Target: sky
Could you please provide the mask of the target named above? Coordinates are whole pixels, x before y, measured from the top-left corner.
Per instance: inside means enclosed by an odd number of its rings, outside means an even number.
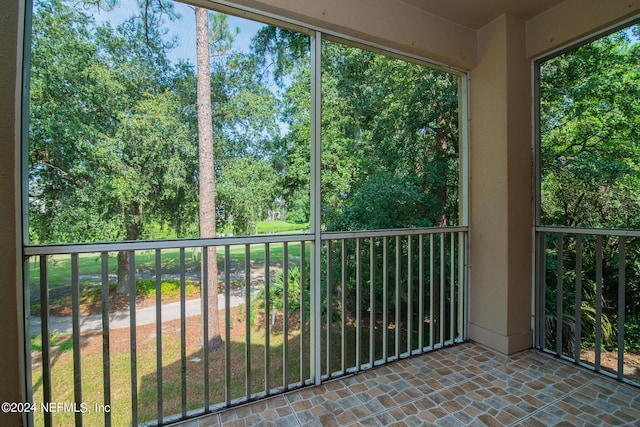
[[[195,11],[193,6],[173,1],[174,12],[178,14],[179,18],[173,21],[164,16],[164,26],[169,30],[166,36],[168,41],[174,38],[177,42],[175,47],[166,55],[174,63],[181,61],[187,61],[195,66],[196,62],[196,44]],[[139,0],[115,0],[116,6],[111,10],[101,10],[93,7],[87,8],[86,12],[92,14],[97,24],[109,22],[111,26],[115,27],[133,15],[139,15],[140,11]],[[227,15],[228,24],[233,33],[237,27],[239,31],[235,37],[232,50],[241,53],[249,53],[251,40],[260,29],[266,26],[265,24],[238,17]],[[277,96],[281,91],[272,80],[268,85],[273,93]],[[283,122],[279,122],[281,134],[286,134],[289,126]],[[285,77],[284,82],[285,87],[290,84],[290,79]]]
[[[169,57],[172,61],[187,60],[192,64],[196,64],[195,19],[194,7],[174,1],[174,11],[180,15],[179,19],[173,22],[165,18],[165,26],[169,29],[168,38],[177,37],[177,46],[169,53]],[[249,51],[251,39],[264,24],[229,15],[228,18],[229,26],[232,30],[236,28],[240,30],[235,39],[233,50],[245,53]],[[97,22],[105,22],[110,21],[114,27],[140,10],[136,0],[119,0],[114,10],[108,11],[93,12]]]

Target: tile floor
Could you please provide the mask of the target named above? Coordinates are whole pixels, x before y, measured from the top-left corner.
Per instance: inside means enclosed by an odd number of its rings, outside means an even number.
[[[179,425],[184,427],[235,426],[393,426],[437,425],[442,426],[550,426],[589,426],[640,425],[640,390],[534,350],[507,357],[472,343],[465,343],[326,383],[318,387],[304,389],[185,422]]]

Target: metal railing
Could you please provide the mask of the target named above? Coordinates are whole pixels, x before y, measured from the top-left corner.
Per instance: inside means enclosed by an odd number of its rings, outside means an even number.
[[[601,373],[635,385],[640,385],[636,369],[629,361],[627,349],[638,351],[638,341],[637,332],[629,332],[640,324],[640,306],[637,300],[640,266],[640,230],[592,229],[561,227],[536,227],[536,344],[539,348]]]
[[[73,424],[160,425],[212,412],[227,407],[308,385],[466,340],[467,229],[463,227],[434,228],[322,234],[320,243],[310,234],[138,242],[36,246],[25,247],[25,293],[32,349],[29,376],[32,380],[30,393],[36,410],[31,414],[36,425]],[[209,349],[211,305],[208,285],[210,256],[216,256],[218,274],[221,347]],[[129,266],[127,296],[114,294],[119,253],[125,253]],[[320,265],[313,264],[315,250],[322,250]]]
[[[322,367],[323,379],[354,372],[463,341],[466,337],[466,267],[467,263],[466,228],[453,228],[447,229],[431,229],[352,233],[327,233],[323,235],[326,269],[322,276],[323,301],[328,301],[329,311],[323,310],[324,334]]]

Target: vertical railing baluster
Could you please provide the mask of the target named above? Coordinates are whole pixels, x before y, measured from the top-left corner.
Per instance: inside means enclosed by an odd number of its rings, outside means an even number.
[[[361,302],[362,296],[362,256],[361,238],[357,238],[356,241],[356,355],[356,359],[355,363],[357,371],[361,370],[362,360],[362,324],[361,312],[362,306]]]
[[[537,283],[537,294],[536,303],[538,326],[537,324],[536,332],[537,344],[540,349],[546,349],[546,273],[546,253],[547,249],[545,232],[538,232],[537,237],[537,271],[536,275]]]
[[[209,275],[208,268],[209,248],[206,246],[201,248],[201,270],[202,268],[200,287],[201,285],[201,302],[202,326],[203,361],[203,380],[204,408],[206,414],[210,412],[210,383],[209,372],[209,331],[208,327],[209,321]],[[228,333],[225,336],[226,343],[225,348],[228,347]],[[225,312],[228,317],[228,308]]]
[[[625,300],[626,278],[626,242],[625,237],[621,236],[620,235],[618,243],[618,257],[619,261],[618,282],[618,314],[617,325],[618,347],[618,361],[617,378],[621,381],[624,377],[624,365],[625,347],[624,343],[625,337]]]
[[[161,250],[157,248],[155,252],[156,296],[156,354],[157,402],[157,416],[158,424],[162,424],[163,416],[163,384],[162,345],[162,294],[161,290],[162,278],[161,255]]]
[[[305,371],[306,363],[305,364],[306,354],[305,348],[306,310],[305,302],[306,294],[306,251],[306,242],[302,241],[300,243],[300,319],[300,381],[301,385],[305,385],[306,381]]]
[[[443,347],[445,340],[444,320],[445,318],[445,299],[446,277],[446,244],[445,233],[440,233],[440,283],[439,304],[440,308],[438,321],[439,325],[439,345]]]
[[[463,286],[464,294],[463,302],[464,306],[464,319],[463,326],[464,333],[463,335],[464,339],[469,339],[470,306],[470,259],[470,250],[469,235],[466,231],[463,236],[465,254],[464,255],[464,269],[463,274],[464,282]]]
[[[230,295],[231,287],[231,269],[230,246],[225,244],[224,251],[225,286],[224,298],[225,300],[225,380],[225,400],[226,406],[230,406],[232,397],[231,394],[232,381],[231,374],[231,365],[232,361],[231,350],[232,343],[231,338],[231,299]]]
[[[251,309],[251,272],[250,245],[245,243],[245,304],[246,308],[245,313],[246,318],[245,327],[245,365],[246,395],[246,400],[250,400],[252,393],[251,362],[251,315],[250,317]]]
[[[400,359],[400,333],[401,307],[400,303],[401,279],[401,241],[400,236],[396,236],[396,242],[395,278],[395,317],[394,321],[395,325],[395,358]]]
[[[138,386],[137,381],[137,341],[136,318],[136,276],[135,255],[135,251],[129,251],[129,293],[130,315],[130,355],[131,377],[131,395],[132,425],[134,426],[138,425],[138,395],[137,390]]]
[[[457,329],[458,333],[457,340],[465,340],[464,326],[465,322],[465,303],[464,305],[465,297],[464,287],[465,281],[465,236],[463,232],[459,232],[458,235],[458,298],[457,302],[458,304],[458,316]]]
[[[435,297],[434,293],[435,283],[435,235],[431,233],[430,238],[430,289],[429,328],[429,339],[430,343],[429,345],[431,349],[434,349],[435,343],[435,319],[434,315],[435,305]]]
[[[310,229],[314,236],[311,249],[311,255],[313,259],[310,263],[311,269],[311,287],[310,304],[311,320],[310,324],[311,332],[310,354],[312,371],[311,375],[316,386],[322,383],[322,345],[321,340],[322,316],[322,273],[321,269],[322,261],[322,209],[321,186],[322,152],[321,141],[322,119],[321,115],[322,105],[322,80],[321,76],[322,60],[322,35],[321,31],[315,31],[311,36],[310,51],[311,81],[311,109],[310,126],[311,130],[310,169],[310,190],[311,196],[310,211]]]
[[[71,254],[72,281],[72,320],[73,342],[73,360],[74,382],[74,399],[77,408],[80,408],[83,402],[82,397],[81,351],[80,334],[80,293],[79,270],[79,265],[78,254]],[[83,422],[82,417],[82,411],[75,411],[75,422],[76,426],[82,426]]]
[[[341,310],[341,370],[342,374],[346,374],[346,346],[347,342],[346,331],[346,293],[347,271],[347,260],[346,239],[341,239],[341,248],[342,252],[341,261]]]
[[[369,351],[370,367],[373,368],[375,364],[376,357],[375,356],[375,300],[376,296],[375,283],[375,238],[371,237],[369,242],[370,248],[370,263],[369,267],[370,271],[369,286],[370,301],[369,306],[370,311],[369,322]]]
[[[418,348],[419,352],[424,351],[424,321],[425,317],[424,306],[424,299],[425,295],[424,288],[424,234],[419,234],[419,254],[418,258],[419,262],[418,271],[419,280],[418,284],[419,288],[418,294],[419,296],[418,319]]]
[[[187,413],[187,365],[186,334],[186,281],[185,272],[186,268],[185,257],[185,248],[180,248],[179,252],[180,274],[180,329],[181,351],[181,393],[182,413],[182,417],[185,418]]]
[[[327,267],[326,290],[326,352],[327,350],[326,359],[326,372],[329,378],[331,377],[332,371],[333,354],[332,353],[332,323],[331,319],[333,310],[332,280],[331,281],[332,273],[332,240],[327,240]]]
[[[450,293],[449,297],[450,301],[449,307],[450,311],[449,322],[449,330],[450,328],[449,338],[452,344],[454,343],[455,329],[455,262],[455,234],[450,232]]]
[[[582,299],[582,235],[578,234],[576,237],[576,249],[575,294],[575,318],[574,341],[574,362],[579,363],[581,359],[580,352],[581,354],[581,345],[582,317],[581,313]]]
[[[383,322],[382,326],[383,340],[382,359],[384,363],[388,363],[388,292],[388,238],[383,236]]]
[[[108,253],[103,251],[102,256],[102,332],[103,354],[103,387],[104,403],[105,407],[111,407],[111,374],[110,369],[109,314],[109,300]],[[105,426],[111,426],[111,411],[105,411]]]
[[[271,388],[270,375],[270,321],[271,315],[270,292],[270,247],[269,243],[265,243],[265,253],[264,257],[265,263],[264,281],[265,285],[265,299],[264,303],[265,307],[265,339],[264,362],[265,394],[269,397]]]
[[[49,314],[49,295],[48,278],[47,255],[40,255],[40,295],[41,331],[42,363],[43,378],[42,382],[43,386],[43,402],[45,405],[52,402],[51,369],[51,356]],[[45,411],[43,412],[45,426],[48,427],[52,426],[52,411]]]
[[[411,235],[407,235],[407,257],[408,261],[407,272],[407,355],[410,356],[413,350],[412,333],[413,324],[412,320],[413,312],[413,258],[413,239]]]
[[[601,365],[602,328],[602,281],[603,259],[603,239],[602,235],[598,235],[596,239],[596,319],[595,342],[595,370],[599,372]]]
[[[36,404],[33,394],[33,379],[34,371],[32,366],[33,358],[33,348],[31,338],[37,329],[31,324],[37,317],[36,313],[31,314],[33,297],[32,292],[32,280],[35,276],[32,271],[38,262],[38,257],[34,256],[24,256],[22,262],[23,273],[22,278],[22,290],[23,304],[26,316],[24,326],[25,344],[24,377],[22,381],[25,385],[24,394],[26,401],[31,403]],[[34,420],[34,413],[31,412],[26,414],[26,425],[33,426]],[[37,279],[38,289],[40,282],[40,276]],[[40,329],[41,337],[43,331]]]
[[[556,278],[556,345],[556,351],[557,355],[562,355],[562,347],[563,333],[562,329],[563,321],[563,234],[558,232],[556,246],[557,253]]]
[[[288,243],[284,241],[283,246],[283,324],[283,382],[284,390],[287,390],[289,386],[289,374],[288,363],[289,349],[288,345],[289,333],[289,315],[288,317],[289,309],[289,266]]]

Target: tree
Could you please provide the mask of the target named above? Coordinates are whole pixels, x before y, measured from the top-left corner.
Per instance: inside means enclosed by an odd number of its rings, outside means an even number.
[[[229,49],[233,41],[233,37],[228,27],[225,16],[221,14],[214,15],[211,34],[209,30],[209,11],[203,8],[195,7],[196,19],[197,81],[198,148],[199,158],[199,212],[200,238],[211,238],[216,236],[216,214],[213,129],[212,120],[211,91],[211,65],[210,44],[218,54],[222,54]],[[205,268],[208,273],[208,323],[209,337],[207,337],[209,348],[215,351],[222,343],[220,332],[218,314],[218,290],[217,255],[215,247],[209,247],[208,264]]]
[[[638,26],[599,39],[546,61],[540,67],[540,90],[541,222],[551,226],[640,229],[640,143],[640,47],[637,43]],[[630,237],[626,247],[626,345],[636,350],[640,345],[640,320],[638,290],[640,258],[640,241]],[[603,325],[609,321],[617,328],[617,307],[618,259],[617,240],[605,238],[603,242]],[[581,308],[583,325],[593,318],[595,307],[596,248],[592,238],[584,237],[582,249],[583,304]],[[566,265],[562,282],[565,312],[563,317],[573,323],[575,249],[575,243],[565,236],[563,261]],[[547,284],[556,284],[555,243],[550,236],[547,246]],[[557,290],[547,285],[547,318],[555,320],[555,299]],[[582,326],[586,341],[593,341],[594,331]],[[547,332],[555,340],[555,323]]]
[[[196,175],[195,133],[184,118],[181,96],[173,90],[173,82],[181,78],[168,61],[167,52],[173,45],[162,40],[160,26],[146,26],[138,17],[132,17],[114,28],[108,23],[98,25],[84,12],[54,0],[39,4],[35,11],[33,33],[29,156],[30,230],[31,241],[42,243],[127,240],[139,239],[151,221],[164,220],[177,225],[192,217],[193,180]],[[122,277],[129,273],[125,257],[120,257],[120,292],[126,292],[128,285]]]
[[[639,71],[640,49],[637,44],[632,44],[628,30],[613,34],[547,61],[541,67],[541,130],[542,222],[546,224],[589,227],[640,228],[640,196],[637,190],[640,185],[640,145],[636,143],[640,138],[640,82]]]
[[[239,157],[230,160],[227,165],[218,182],[217,193],[221,208],[219,215],[221,223],[230,225],[235,235],[256,234],[256,223],[267,217],[268,211],[274,207],[274,202],[276,198],[278,178],[273,168],[264,160],[248,157]]]
[[[323,225],[327,230],[348,230],[445,225],[456,223],[458,215],[458,95],[457,77],[422,66],[360,49],[325,41],[323,45],[322,84],[322,204]],[[309,194],[310,73],[308,51],[299,35],[282,30],[264,29],[254,41],[255,50],[266,58],[274,57],[276,76],[290,75],[291,84],[285,86],[284,113],[289,132],[278,140],[277,164],[285,176],[285,199],[291,208],[301,194]]]

